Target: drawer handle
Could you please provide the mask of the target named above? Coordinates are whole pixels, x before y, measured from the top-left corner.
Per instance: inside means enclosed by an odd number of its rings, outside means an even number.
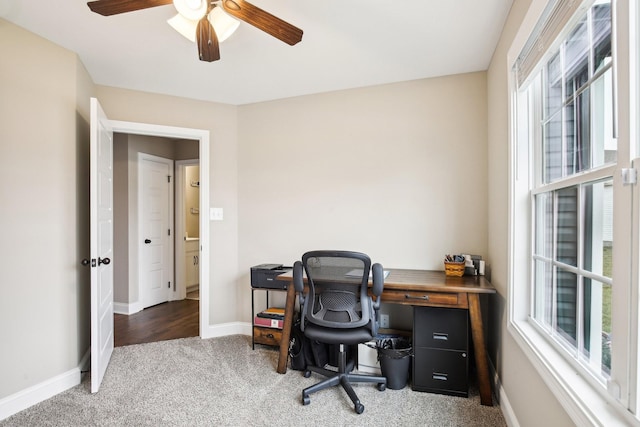
[[[433,339],[436,340],[448,341],[448,334],[444,333],[433,333]]]
[[[266,337],[272,339],[276,338],[275,337],[272,333],[268,333],[267,335],[266,333]]]
[[[407,294],[405,294],[405,299],[415,299],[429,301],[429,295],[418,296],[414,296]]]
[[[448,374],[444,373],[434,373],[433,372],[432,377],[434,380],[438,380],[447,381],[448,379]]]

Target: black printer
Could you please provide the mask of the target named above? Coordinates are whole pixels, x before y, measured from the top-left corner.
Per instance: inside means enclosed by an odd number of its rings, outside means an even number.
[[[276,289],[282,290],[287,288],[287,282],[278,280],[275,278],[279,275],[292,270],[292,267],[286,267],[281,264],[262,264],[251,267],[251,285],[253,288]]]

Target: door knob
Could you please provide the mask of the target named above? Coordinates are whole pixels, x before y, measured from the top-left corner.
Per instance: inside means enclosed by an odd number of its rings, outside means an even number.
[[[144,242],[146,244],[150,244],[151,242],[151,240],[149,239],[145,239]]]
[[[106,265],[110,264],[110,259],[108,258],[103,258],[105,259],[99,258],[98,259],[98,265],[104,264]]]
[[[84,258],[81,262],[81,263],[83,266],[87,266],[91,263],[90,262],[89,260],[85,258],[85,260]]]

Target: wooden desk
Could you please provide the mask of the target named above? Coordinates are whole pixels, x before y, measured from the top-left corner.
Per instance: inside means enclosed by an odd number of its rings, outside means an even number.
[[[483,328],[483,323],[480,302],[480,294],[490,294],[496,292],[494,287],[482,276],[469,276],[457,277],[445,276],[444,271],[409,270],[397,269],[384,269],[391,271],[385,280],[383,293],[381,298],[381,302],[417,306],[442,307],[466,309],[469,313],[478,379],[478,386],[482,405],[492,406],[492,394]],[[287,288],[287,293],[282,337],[280,348],[277,372],[283,374],[287,372],[288,349],[294,313],[296,292],[292,283]],[[290,271],[278,276],[278,280],[293,282],[293,272]]]

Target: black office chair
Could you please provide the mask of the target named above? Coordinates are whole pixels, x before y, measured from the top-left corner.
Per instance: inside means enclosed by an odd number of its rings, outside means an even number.
[[[300,296],[301,316],[301,328],[307,338],[323,343],[339,345],[338,372],[322,367],[307,366],[304,377],[309,377],[312,371],[328,377],[326,379],[302,391],[302,402],[305,406],[310,403],[309,394],[340,384],[353,402],[355,411],[359,414],[364,411],[364,407],[350,384],[360,382],[377,383],[380,392],[386,389],[386,377],[380,376],[353,374],[354,362],[353,357],[347,364],[346,347],[370,341],[376,336],[378,327],[377,316],[384,283],[383,269],[380,264],[373,264],[373,281],[372,294],[376,296],[376,302],[367,293],[371,261],[367,255],[361,253],[344,251],[312,251],[304,254],[301,261],[295,262],[293,273],[294,286]],[[308,293],[304,293],[303,269],[307,276]]]

